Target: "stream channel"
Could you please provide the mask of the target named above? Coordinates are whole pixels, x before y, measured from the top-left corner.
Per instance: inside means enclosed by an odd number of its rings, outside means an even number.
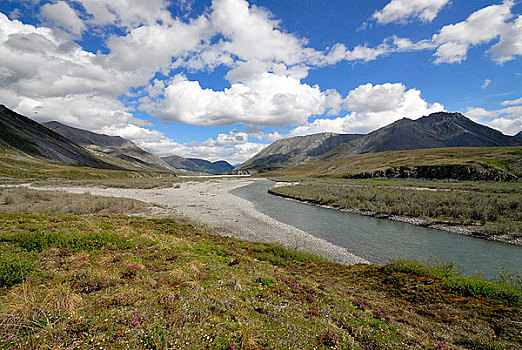
[[[372,263],[383,264],[398,258],[416,259],[425,262],[432,260],[442,262],[453,261],[465,275],[481,274],[491,278],[497,277],[500,272],[521,273],[522,267],[522,247],[455,234],[394,221],[338,211],[298,202],[271,195],[266,191],[276,183],[268,180],[257,180],[253,183],[230,192],[235,195],[252,202],[259,211],[281,222],[291,225],[320,238],[347,249],[348,251],[365,259]]]

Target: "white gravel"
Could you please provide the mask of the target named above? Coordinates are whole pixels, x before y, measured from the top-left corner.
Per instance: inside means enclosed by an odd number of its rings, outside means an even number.
[[[367,263],[367,261],[350,253],[344,248],[337,246],[294,227],[280,222],[256,210],[252,203],[229,193],[231,190],[251,184],[256,179],[232,178],[217,178],[201,182],[189,182],[181,183],[181,188],[155,189],[131,189],[79,187],[29,187],[40,190],[59,190],[74,193],[88,193],[101,196],[130,198],[162,206],[167,209],[159,212],[170,213],[174,216],[184,215],[198,223],[211,228],[218,234],[255,242],[276,243],[288,248],[304,251],[322,256],[333,262],[345,264]]]

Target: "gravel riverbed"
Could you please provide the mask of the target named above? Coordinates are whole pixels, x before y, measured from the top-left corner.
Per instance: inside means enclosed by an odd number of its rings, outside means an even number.
[[[288,248],[307,252],[322,256],[333,262],[347,264],[367,263],[367,261],[349,252],[344,248],[337,246],[294,227],[278,221],[258,211],[252,203],[229,193],[231,190],[251,184],[256,179],[234,178],[215,178],[204,181],[190,181],[181,183],[179,188],[155,189],[129,189],[86,187],[38,187],[26,186],[32,189],[42,190],[63,191],[71,193],[89,193],[93,195],[112,197],[129,198],[138,200],[156,205],[152,212],[157,216],[184,216],[197,223],[206,226],[217,234],[255,242],[270,243],[276,243]]]

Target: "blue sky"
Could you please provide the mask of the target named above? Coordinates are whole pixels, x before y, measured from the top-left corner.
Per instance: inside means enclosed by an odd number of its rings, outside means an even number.
[[[73,126],[128,138],[158,155],[177,155],[241,163],[278,138],[321,132],[366,133],[405,117],[414,119],[441,110],[461,112],[478,122],[513,135],[522,130],[522,2],[511,0],[498,1],[430,0],[321,1],[317,0],[206,0],[202,1],[130,0],[21,0],[0,0],[0,102],[38,121],[57,120]]]

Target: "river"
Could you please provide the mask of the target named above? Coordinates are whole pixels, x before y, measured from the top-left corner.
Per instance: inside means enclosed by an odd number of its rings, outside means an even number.
[[[315,236],[347,249],[348,251],[373,263],[384,264],[394,259],[401,258],[416,259],[425,262],[429,260],[442,261],[453,261],[462,272],[467,275],[481,274],[490,277],[496,277],[499,272],[506,271],[513,273],[522,273],[522,247],[464,236],[385,219],[381,219],[333,210],[293,201],[271,195],[266,191],[275,183],[268,180],[257,180],[253,184],[233,190],[232,194],[252,202],[259,211],[281,222],[292,225]]]

